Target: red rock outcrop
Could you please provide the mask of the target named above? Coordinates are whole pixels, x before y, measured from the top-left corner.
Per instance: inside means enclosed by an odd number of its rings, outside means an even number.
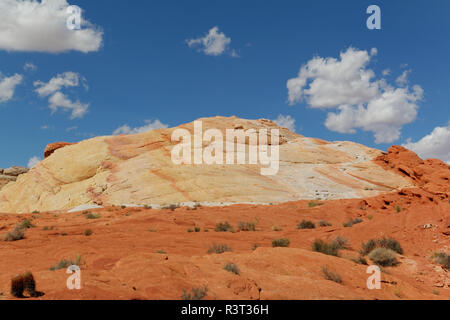
[[[44,158],[46,158],[50,156],[52,154],[58,149],[71,145],[75,144],[76,143],[61,142],[57,142],[55,143],[54,143],[47,145],[44,151]]]

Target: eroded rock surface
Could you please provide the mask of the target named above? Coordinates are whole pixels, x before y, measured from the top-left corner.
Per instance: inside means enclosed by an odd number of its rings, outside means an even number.
[[[26,174],[19,177],[16,183],[7,185],[0,192],[0,212],[21,213],[34,211],[67,210],[84,204],[117,205],[128,203],[143,205],[150,204],[166,204],[187,202],[244,203],[280,203],[302,199],[345,199],[369,197],[414,186],[414,182],[400,172],[387,169],[371,160],[384,155],[381,151],[350,142],[328,142],[295,134],[268,120],[246,120],[233,117],[203,118],[203,132],[210,128],[217,128],[225,134],[225,129],[280,129],[280,166],[278,174],[273,176],[264,176],[260,174],[261,165],[175,165],[171,159],[171,150],[176,144],[171,141],[171,134],[176,128],[156,130],[135,135],[98,137],[60,148],[54,148],[54,152]],[[193,122],[179,126],[194,134]],[[204,142],[203,147],[209,146]]]

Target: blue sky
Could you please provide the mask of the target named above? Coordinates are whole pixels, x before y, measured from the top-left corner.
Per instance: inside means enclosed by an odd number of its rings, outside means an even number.
[[[93,46],[88,50],[79,38],[63,36],[56,31],[67,27],[56,20],[51,26],[41,22],[40,13],[30,17],[29,31],[26,27],[11,39],[5,29],[14,26],[15,16],[6,11],[16,5],[17,0],[3,0],[6,4],[0,15],[8,24],[0,22],[0,82],[15,75],[23,77],[11,96],[0,100],[1,123],[0,130],[1,157],[0,166],[26,165],[32,156],[42,157],[43,150],[48,143],[59,141],[77,141],[99,135],[109,135],[121,127],[125,133],[158,119],[163,125],[174,126],[203,117],[221,115],[257,119],[262,118],[275,119],[280,115],[293,117],[298,134],[330,140],[349,140],[385,150],[393,144],[406,144],[424,157],[437,157],[450,162],[450,112],[450,40],[450,2],[446,0],[418,1],[334,1],[330,0],[302,1],[166,1],[69,0],[68,4],[83,8],[83,17],[90,25],[83,24],[83,30],[91,29]],[[311,100],[331,93],[306,93],[289,103],[288,80],[298,78],[300,68],[316,57],[322,57],[323,66],[307,78],[309,84],[317,79],[319,84],[321,71],[332,71],[328,58],[334,58],[341,63],[340,52],[347,52],[351,46],[354,54],[366,52],[368,61],[362,68],[365,72],[373,72],[370,88],[380,87],[375,95],[360,105],[366,107],[387,92],[403,87],[405,95],[414,100],[405,106],[406,110],[418,109],[417,115],[398,124],[399,115],[394,113],[383,125],[397,126],[400,131],[398,138],[376,140],[370,113],[359,114],[355,104],[352,115],[362,118],[351,125],[339,123],[325,126],[329,111],[339,114],[345,99],[335,106],[313,105]],[[57,91],[73,104],[88,105],[88,111],[73,119],[71,111],[57,103],[52,113],[50,100]],[[45,86],[53,78],[65,78],[67,71],[76,74],[77,80],[66,86],[57,87],[47,95],[40,95],[36,90]],[[381,30],[368,30],[366,8],[375,3],[381,8]],[[214,26],[218,28],[213,36],[218,47],[209,53],[200,41]],[[26,37],[27,32],[37,31],[39,36]],[[414,85],[420,86],[423,95],[413,90]],[[25,63],[31,63],[35,68],[24,69]],[[63,6],[67,0],[52,0]],[[398,79],[406,71],[407,81]],[[101,45],[96,47],[95,40],[101,39]],[[60,49],[63,42],[70,50]],[[385,128],[378,123],[378,133]]]

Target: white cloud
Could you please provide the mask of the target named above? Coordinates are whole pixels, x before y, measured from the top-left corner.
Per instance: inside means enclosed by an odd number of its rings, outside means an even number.
[[[158,119],[157,119],[153,121],[149,120],[145,120],[145,125],[141,127],[132,128],[128,125],[124,125],[116,129],[113,133],[114,135],[127,134],[136,134],[146,132],[153,130],[160,129],[168,128],[168,125],[164,124]]]
[[[356,133],[356,129],[373,132],[377,143],[392,143],[400,137],[402,126],[414,121],[417,117],[418,103],[423,97],[423,89],[419,86],[396,88],[388,85],[384,79],[375,79],[375,72],[367,67],[376,50],[372,49],[370,54],[366,51],[350,48],[340,54],[340,59],[315,57],[300,68],[299,74],[296,78],[290,79],[287,84],[289,95],[288,100],[291,105],[305,101],[311,108],[330,109],[337,109],[339,112],[329,112],[325,125],[330,130],[342,133]]]
[[[295,119],[289,115],[282,115],[280,114],[277,118],[273,120],[278,126],[286,128],[293,132],[297,131],[296,130],[295,125]]]
[[[207,55],[217,56],[222,54],[226,52],[231,42],[231,38],[228,38],[224,33],[220,32],[218,27],[214,27],[209,30],[208,34],[203,37],[196,38],[194,39],[190,39],[186,40],[189,47],[199,47],[201,51],[202,51]],[[235,56],[237,54],[234,50],[230,53]]]
[[[35,90],[42,98],[48,96],[60,90],[64,87],[79,87],[80,78],[79,74],[72,72],[66,72],[62,74],[58,74],[55,78],[54,76],[47,84],[41,81],[35,81],[34,84],[35,87],[39,87]]]
[[[27,71],[35,71],[37,70],[37,66],[34,64],[30,62],[27,62],[23,67],[24,70]]]
[[[391,71],[389,68],[384,70],[383,69],[382,74],[383,76],[387,76],[390,75]]]
[[[90,104],[83,104],[78,100],[74,102],[69,99],[66,95],[60,92],[56,92],[56,93],[52,95],[49,99],[49,103],[50,103],[49,107],[52,111],[52,114],[56,112],[60,108],[64,109],[71,112],[70,119],[82,118],[87,112]]]
[[[0,103],[9,101],[14,95],[15,90],[16,86],[20,84],[23,80],[23,76],[19,74],[15,74],[14,76],[8,77],[3,77],[0,73]]]
[[[33,157],[29,159],[28,164],[28,168],[30,169],[37,165],[40,161],[41,163],[41,158],[37,157],[38,156],[33,156]]]
[[[412,142],[410,140],[405,144],[403,146],[417,153],[422,159],[435,158],[440,159],[450,165],[450,121],[446,127],[437,127],[428,135],[416,142]]]
[[[408,74],[412,71],[408,70],[406,70],[396,79],[396,83],[400,86],[406,86],[408,83]]]
[[[98,51],[101,46],[103,33],[100,29],[81,17],[82,30],[68,30],[66,21],[71,16],[66,11],[69,4],[66,0],[44,0],[40,1],[32,0],[0,0],[0,49],[8,51],[41,52],[59,53],[73,50],[85,53]]]
[[[82,103],[79,100],[73,101],[67,97],[67,95],[61,92],[61,89],[71,87],[78,87],[81,82],[87,91],[86,79],[82,77],[78,74],[73,72],[65,72],[54,77],[47,83],[40,81],[34,82],[35,90],[39,95],[41,97],[45,97],[49,96],[49,107],[52,111],[52,113],[57,112],[59,108],[71,112],[70,119],[82,118],[87,112],[90,104]]]

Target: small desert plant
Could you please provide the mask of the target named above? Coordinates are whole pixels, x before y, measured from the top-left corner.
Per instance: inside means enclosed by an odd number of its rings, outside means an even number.
[[[4,235],[3,240],[4,241],[9,242],[21,240],[25,238],[25,231],[21,228],[18,226],[16,226],[14,230],[11,232]]]
[[[181,298],[184,300],[200,300],[204,298],[206,296],[208,289],[205,285],[204,287],[193,288],[190,293],[185,290],[183,290],[183,293]]]
[[[368,215],[367,218],[369,220],[371,220],[375,217],[372,215]]]
[[[364,265],[368,265],[367,261],[364,257],[360,256],[357,258],[353,258],[355,257],[350,258],[350,260],[358,264]]]
[[[11,295],[17,298],[23,298],[24,286],[24,279],[22,275],[18,275],[14,277],[13,277],[11,281],[11,289],[10,291]]]
[[[302,221],[298,224],[297,229],[313,229],[315,228],[315,224],[311,221],[308,221],[304,220]]]
[[[93,234],[93,231],[91,229],[87,229],[84,231],[84,235],[87,236],[89,236]]]
[[[290,243],[290,240],[286,238],[279,238],[281,239],[276,239],[272,241],[272,246],[275,247],[288,247]]]
[[[369,255],[369,257],[375,264],[386,267],[387,266],[395,266],[399,263],[398,262],[396,258],[396,254],[393,250],[379,247],[379,248],[374,249]]]
[[[34,278],[31,272],[25,272],[23,276],[24,290],[32,297],[38,297],[43,295],[43,293],[38,291],[36,291],[36,283]]]
[[[337,236],[333,242],[336,244],[339,249],[347,249],[349,247],[348,242],[349,244],[349,240],[346,238],[339,236]]]
[[[403,250],[399,242],[396,240],[392,238],[384,238],[377,240],[377,244],[379,247],[386,248],[390,249],[400,254],[403,254]]]
[[[233,229],[231,225],[227,222],[223,222],[216,224],[215,231],[218,232],[229,232],[227,231],[233,232]]]
[[[432,257],[435,262],[450,270],[450,255],[445,253],[434,253]]]
[[[311,208],[312,208],[323,205],[323,203],[319,203],[314,201],[310,201],[308,204],[308,207]]]
[[[238,229],[241,231],[245,231],[247,232],[252,231],[256,231],[256,223],[252,222],[239,222],[238,225]]]
[[[31,213],[34,214],[39,214],[40,212],[41,211],[35,210]]]
[[[200,232],[201,230],[201,228],[199,227],[195,227],[194,230],[196,233]]]
[[[192,233],[195,231],[191,228],[190,228],[188,229],[187,230],[188,233]]]
[[[228,263],[224,266],[224,270],[226,270],[227,271],[235,274],[238,275],[240,274],[240,271],[237,265],[236,264]]]
[[[24,220],[16,226],[21,229],[26,229],[35,228],[35,224],[34,226],[32,222],[30,219],[26,219]]]
[[[321,227],[325,227],[332,226],[332,224],[327,221],[323,220],[322,220],[318,222],[318,225]]]
[[[360,218],[355,218],[357,219],[351,219],[347,222],[343,223],[343,226],[346,227],[351,227],[356,224],[362,223],[364,221]]]
[[[272,228],[272,232],[273,231],[277,232],[282,231],[282,228],[278,226],[273,226]]]
[[[342,279],[339,274],[328,269],[328,267],[322,267],[322,271],[325,278],[326,279],[340,284],[341,282],[342,284]]]
[[[99,219],[100,217],[100,215],[96,213],[93,213],[89,212],[86,217],[88,218],[86,219]]]
[[[232,250],[232,248],[225,244],[219,244],[213,243],[209,249],[208,249],[207,253],[212,253],[221,254],[227,252],[231,252]]]
[[[376,248],[385,248],[390,249],[400,254],[403,254],[403,250],[399,242],[396,240],[392,238],[382,238],[377,240],[371,239],[366,242],[367,243],[362,242],[362,248],[359,252],[364,256],[368,255],[371,252]]]
[[[324,240],[315,240],[312,246],[312,250],[316,252],[319,252],[328,255],[337,256],[339,255],[339,251],[341,247],[338,242],[334,241],[328,243],[323,241]]]
[[[159,250],[157,251],[156,252],[156,253],[161,254],[167,254],[167,252],[163,250]]]
[[[67,268],[73,265],[79,266],[81,263],[81,256],[79,255],[77,255],[75,259],[76,260],[71,260],[63,259],[59,261],[56,265],[51,267],[50,270],[53,271],[59,270],[62,269]]]

